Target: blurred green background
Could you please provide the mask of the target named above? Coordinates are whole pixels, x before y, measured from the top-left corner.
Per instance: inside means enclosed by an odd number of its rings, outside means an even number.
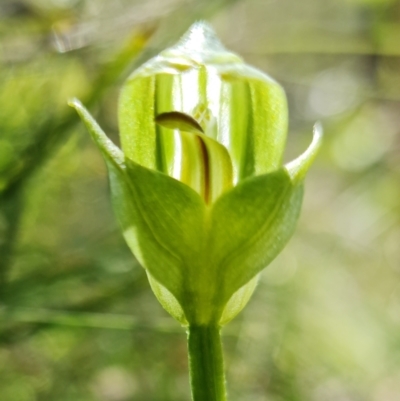
[[[184,330],[163,311],[150,290],[144,272],[131,255],[120,234],[111,209],[104,161],[75,115],[66,105],[68,97],[77,96],[90,108],[112,139],[119,143],[116,114],[119,86],[133,68],[177,40],[193,21],[204,18],[212,24],[225,45],[278,80],[289,94],[290,126],[286,161],[298,155],[310,141],[313,122],[321,120],[326,134],[323,148],[307,179],[304,206],[298,229],[286,249],[264,272],[256,292],[246,309],[223,331],[230,401],[400,401],[400,0],[217,0],[0,0],[0,401],[181,401],[190,399]]]

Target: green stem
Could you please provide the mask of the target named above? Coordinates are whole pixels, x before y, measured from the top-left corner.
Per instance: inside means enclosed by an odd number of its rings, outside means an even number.
[[[220,332],[220,327],[216,326],[189,326],[188,331],[188,345],[191,385],[192,391],[192,401],[226,401],[226,396],[224,370],[223,355]]]

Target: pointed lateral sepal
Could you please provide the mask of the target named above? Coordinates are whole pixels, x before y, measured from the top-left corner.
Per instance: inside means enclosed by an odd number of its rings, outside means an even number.
[[[287,243],[294,231],[301,208],[303,189],[303,185],[295,185],[285,169],[281,169],[275,172],[245,180],[219,198],[213,206],[211,214],[210,243],[209,257],[216,267],[215,280],[218,284],[219,301],[226,303],[233,294],[246,284],[259,273],[274,259]]]
[[[313,138],[311,143],[305,152],[298,157],[294,160],[288,163],[284,166],[292,180],[293,183],[301,183],[305,177],[308,170],[312,164],[318,152],[322,142],[323,132],[322,126],[319,122],[314,125],[313,132]]]
[[[107,136],[98,124],[87,110],[82,104],[79,100],[74,98],[68,102],[68,105],[75,109],[88,130],[92,138],[101,151],[103,155],[107,162],[112,164],[119,168],[124,168],[124,157],[123,153]]]
[[[90,114],[79,101],[75,100],[69,104],[76,109],[102,153],[107,163],[113,204],[115,213],[123,230],[123,234],[130,248],[140,263],[154,279],[158,297],[163,306],[182,323],[186,322],[183,313],[183,295],[185,288],[183,284],[186,279],[187,267],[193,265],[193,261],[199,259],[200,249],[204,241],[205,230],[204,226],[205,204],[199,195],[189,187],[166,175],[142,166],[125,158],[123,152],[110,141]],[[199,269],[195,263],[194,270]]]
[[[162,173],[145,168],[127,159],[126,173],[123,179],[111,179],[111,189],[115,211],[123,229],[124,236],[129,246],[139,261],[160,284],[165,287],[180,301],[182,292],[186,289],[183,284],[188,267],[193,265],[199,254],[204,240],[204,224],[205,204],[198,194],[186,185]]]

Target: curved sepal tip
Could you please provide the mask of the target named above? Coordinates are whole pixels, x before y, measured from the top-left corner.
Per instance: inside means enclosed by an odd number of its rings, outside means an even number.
[[[76,110],[78,114],[88,130],[92,138],[101,151],[107,162],[111,162],[115,167],[121,168],[125,168],[124,155],[122,151],[110,140],[101,128],[88,111],[82,104],[78,99],[74,98],[68,101],[68,105]]]
[[[318,152],[322,142],[323,133],[323,129],[321,123],[317,122],[314,126],[313,131],[313,138],[311,143],[305,152],[298,157],[294,160],[286,164],[284,167],[288,173],[293,183],[296,184],[301,183],[313,162]]]

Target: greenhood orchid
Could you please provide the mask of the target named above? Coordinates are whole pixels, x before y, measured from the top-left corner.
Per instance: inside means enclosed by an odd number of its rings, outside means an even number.
[[[241,58],[223,47],[207,23],[195,23],[176,45],[162,52],[133,72],[122,88],[119,106],[119,122],[122,150],[113,144],[78,100],[69,103],[76,109],[105,158],[108,168],[114,208],[129,247],[146,271],[153,291],[164,308],[183,325],[221,326],[233,318],[247,303],[256,285],[259,273],[278,255],[293,233],[301,207],[304,177],[317,152],[322,137],[319,125],[314,128],[314,139],[305,153],[286,165],[281,165],[287,131],[287,104],[282,87],[267,75],[244,63]]]

